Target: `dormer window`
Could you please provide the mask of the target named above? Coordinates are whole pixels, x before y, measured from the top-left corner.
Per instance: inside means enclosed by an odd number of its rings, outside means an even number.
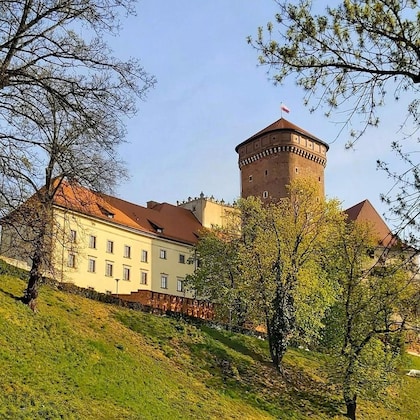
[[[98,206],[98,207],[101,213],[105,216],[112,219],[114,218],[115,214],[110,211],[99,205]]]
[[[149,222],[153,229],[158,233],[163,233],[163,227],[160,226],[153,222],[149,220]]]

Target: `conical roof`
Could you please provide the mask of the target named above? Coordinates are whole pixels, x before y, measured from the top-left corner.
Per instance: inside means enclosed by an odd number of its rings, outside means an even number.
[[[237,152],[240,147],[246,144],[256,138],[268,133],[276,131],[293,131],[299,134],[301,134],[314,140],[320,143],[325,146],[327,151],[329,149],[329,145],[320,139],[303,129],[283,118],[280,119],[271,124],[258,132],[243,142],[236,146],[235,151]]]

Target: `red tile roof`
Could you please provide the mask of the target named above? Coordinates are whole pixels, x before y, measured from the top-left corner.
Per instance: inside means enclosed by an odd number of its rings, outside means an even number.
[[[202,228],[201,224],[189,210],[166,203],[158,203],[148,208],[113,197],[105,194],[97,193],[82,187],[63,183],[55,198],[55,204],[62,207],[90,216],[104,220],[119,225],[135,229],[162,238],[169,239],[191,245],[197,243],[198,233]]]
[[[122,225],[137,229],[141,229],[141,226],[134,222],[119,209],[108,203],[101,195],[81,186],[63,182],[57,192],[54,198],[54,203],[57,205],[76,212]]]
[[[103,195],[104,199],[113,206],[119,209],[132,220],[148,231],[155,234],[160,237],[174,240],[189,244],[196,244],[198,237],[198,233],[202,228],[201,224],[191,211],[183,208],[166,203],[156,203],[153,207],[147,208],[113,197]]]
[[[239,148],[240,147],[253,140],[254,138],[259,137],[264,134],[269,133],[275,131],[293,131],[297,133],[301,134],[314,140],[320,143],[325,146],[328,151],[329,145],[323,141],[306,131],[292,123],[283,118],[276,121],[238,145],[235,149],[237,153]]]
[[[384,246],[394,245],[396,243],[396,239],[389,228],[370,202],[367,199],[345,210],[348,220],[353,221],[361,221],[368,222],[371,224],[374,231],[377,235],[378,243]]]

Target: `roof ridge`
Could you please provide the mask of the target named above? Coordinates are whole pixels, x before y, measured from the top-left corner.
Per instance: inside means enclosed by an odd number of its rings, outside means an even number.
[[[328,151],[329,148],[329,144],[314,135],[294,124],[282,117],[281,118],[267,126],[236,146],[235,151],[238,152],[239,147],[240,147],[265,133],[269,133],[273,131],[284,130],[291,130],[304,135],[320,143],[325,146]]]

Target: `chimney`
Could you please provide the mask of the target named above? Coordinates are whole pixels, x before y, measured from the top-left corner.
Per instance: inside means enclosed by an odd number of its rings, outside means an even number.
[[[158,205],[159,205],[159,203],[155,201],[148,201],[147,203],[147,207],[148,209],[152,209]]]

